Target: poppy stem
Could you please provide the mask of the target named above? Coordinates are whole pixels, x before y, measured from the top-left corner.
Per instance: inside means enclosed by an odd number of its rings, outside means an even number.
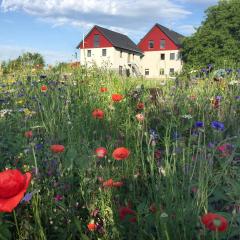
[[[38,174],[38,167],[35,153],[34,147],[32,144],[32,149],[33,155],[35,166],[35,172],[37,176]]]
[[[16,226],[17,232],[18,237],[20,238],[20,232],[17,220],[16,215],[16,213],[14,209],[13,211],[14,221]]]

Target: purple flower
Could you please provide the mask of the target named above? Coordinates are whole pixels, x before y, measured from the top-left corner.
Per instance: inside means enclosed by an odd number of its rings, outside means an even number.
[[[63,196],[59,194],[57,194],[54,198],[56,202],[61,201],[63,200]]]
[[[236,100],[240,100],[240,96],[236,96],[235,98]]]
[[[207,66],[209,70],[213,68],[213,64],[208,64]]]
[[[209,142],[208,147],[211,148],[215,148],[215,143]]]
[[[204,127],[204,123],[200,121],[197,121],[195,124],[196,129],[197,128],[201,128]]]
[[[217,130],[223,131],[224,129],[224,123],[217,121],[213,121],[211,124],[212,128],[213,128]]]
[[[21,203],[27,202],[28,203],[32,198],[33,194],[34,194],[38,192],[36,189],[35,191],[27,193],[25,195],[21,201]]]
[[[215,99],[219,101],[222,99],[222,96],[216,96]]]

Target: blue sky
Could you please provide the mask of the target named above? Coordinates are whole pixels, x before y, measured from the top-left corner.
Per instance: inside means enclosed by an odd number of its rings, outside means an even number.
[[[217,3],[218,0],[153,0],[149,1],[143,0],[0,0],[0,61],[14,58],[26,51],[37,52],[41,53],[44,57],[47,63],[54,63],[64,61],[73,61],[76,50],[75,48],[81,40],[84,32],[86,34],[91,28],[95,24],[126,34],[137,43],[152,26],[157,22],[187,36],[194,32],[194,28],[199,26],[204,18],[204,10],[208,7]]]

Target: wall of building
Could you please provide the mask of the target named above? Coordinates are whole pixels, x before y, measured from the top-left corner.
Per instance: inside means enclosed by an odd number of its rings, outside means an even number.
[[[108,47],[104,48],[90,48],[80,49],[80,59],[81,65],[85,65],[88,67],[95,65],[98,67],[103,67],[112,68],[112,65],[114,61],[114,56],[115,48],[113,47]],[[102,49],[106,49],[106,56],[102,56]],[[88,57],[88,50],[91,50],[91,57]]]
[[[179,58],[180,51],[178,50],[171,50],[167,51],[151,51],[144,52],[144,56],[141,61],[141,65],[142,73],[146,78],[163,78],[168,77],[170,72],[170,68],[174,68],[174,72],[180,72],[182,69],[182,62]],[[170,60],[170,53],[175,53],[175,60]],[[145,69],[149,69],[149,75],[145,76]],[[161,60],[161,54],[165,54],[165,60]],[[164,69],[164,74],[160,76],[160,69]]]
[[[80,52],[80,59],[81,65],[86,65],[89,67],[93,66],[94,64],[98,67],[106,67],[110,69],[112,69],[116,71],[119,71],[119,66],[123,66],[122,67],[123,70],[130,69],[128,63],[136,63],[136,64],[140,69],[141,65],[141,59],[139,54],[134,54],[132,53],[128,54],[128,52],[123,50],[122,51],[113,47],[110,47],[106,48],[91,48],[81,49]],[[106,56],[102,56],[102,49],[106,49],[107,53],[107,55]],[[91,57],[88,57],[88,50],[91,50]],[[142,73],[143,69],[143,67],[141,70],[139,69]]]

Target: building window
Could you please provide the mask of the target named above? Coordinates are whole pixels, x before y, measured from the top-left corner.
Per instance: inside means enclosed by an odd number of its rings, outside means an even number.
[[[164,75],[164,69],[162,67],[160,70],[160,75]]]
[[[170,60],[175,60],[175,53],[170,53]]]
[[[149,76],[149,69],[145,69],[145,76]]]
[[[174,68],[170,68],[170,75],[173,75],[174,73]]]
[[[165,54],[161,54],[161,60],[165,60]]]
[[[165,49],[166,45],[166,40],[165,39],[161,39],[160,42],[160,49]]]
[[[99,47],[100,45],[100,38],[99,34],[95,34],[94,37],[94,47]]]
[[[122,50],[121,52],[120,50],[120,58],[122,58],[123,54]]]
[[[87,57],[91,57],[91,50],[87,50]]]
[[[121,75],[122,77],[123,73],[123,67],[121,66],[119,66],[119,75]]]
[[[106,56],[107,54],[107,49],[102,49],[102,56]]]
[[[154,47],[154,41],[152,40],[150,40],[148,44],[149,49],[153,49]]]

